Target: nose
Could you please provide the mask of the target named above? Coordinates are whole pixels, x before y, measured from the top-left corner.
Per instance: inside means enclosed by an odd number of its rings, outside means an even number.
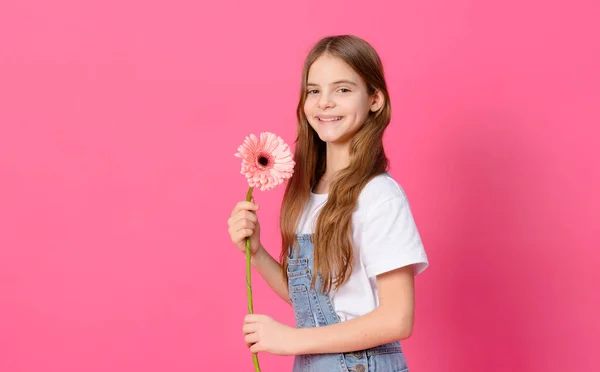
[[[335,106],[334,102],[330,99],[328,95],[324,94],[322,94],[317,104],[320,109],[330,108]]]

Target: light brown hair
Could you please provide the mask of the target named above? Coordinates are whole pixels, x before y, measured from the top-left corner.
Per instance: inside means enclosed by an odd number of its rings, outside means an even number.
[[[361,38],[351,35],[338,35],[326,37],[318,41],[309,52],[304,62],[299,102],[297,108],[297,135],[295,142],[294,159],[297,165],[293,175],[287,183],[281,207],[280,226],[282,241],[282,248],[280,260],[284,277],[287,281],[287,257],[295,247],[295,236],[301,214],[308,200],[313,187],[324,173],[326,168],[326,143],[322,141],[306,119],[304,108],[307,92],[306,87],[309,69],[316,59],[325,54],[339,58],[353,68],[362,78],[371,96],[378,90],[383,93],[384,105],[376,112],[370,112],[364,123],[351,140],[349,166],[339,171],[330,186],[327,201],[320,212],[312,239],[314,246],[314,256],[313,287],[317,272],[323,277],[323,291],[327,292],[332,288],[337,288],[347,281],[353,269],[352,216],[361,190],[372,178],[387,171],[388,162],[383,145],[383,134],[391,119],[391,108],[381,60],[371,45]]]

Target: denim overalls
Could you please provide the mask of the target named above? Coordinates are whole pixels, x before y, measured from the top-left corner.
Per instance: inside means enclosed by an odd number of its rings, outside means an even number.
[[[311,234],[295,234],[299,250],[293,250],[288,259],[288,287],[294,311],[297,328],[304,328],[334,324],[340,321],[335,311],[328,295],[321,293],[322,278],[318,274],[315,287],[311,290],[311,283],[313,272],[313,245],[311,241]],[[361,372],[408,372],[407,364],[399,342],[395,341],[391,343],[364,350],[344,353],[326,354],[297,355],[294,360],[293,372],[346,372],[350,371]]]

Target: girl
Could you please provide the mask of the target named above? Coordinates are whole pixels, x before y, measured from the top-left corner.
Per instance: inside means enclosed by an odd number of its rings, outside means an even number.
[[[380,58],[370,44],[354,35],[325,37],[315,45],[306,58],[302,74],[302,88],[297,109],[298,131],[294,156],[297,165],[286,187],[280,217],[282,248],[278,263],[260,243],[260,226],[256,213],[258,206],[254,201],[237,203],[228,221],[230,238],[241,251],[245,251],[245,238],[250,236],[252,264],[275,292],[293,306],[297,327],[288,327],[263,314],[247,314],[243,327],[245,341],[252,352],[267,352],[282,355],[295,355],[293,372],[324,371],[409,371],[399,341],[411,335],[414,317],[414,277],[428,267],[428,261],[403,188],[390,176],[382,139],[390,120],[391,106]]]

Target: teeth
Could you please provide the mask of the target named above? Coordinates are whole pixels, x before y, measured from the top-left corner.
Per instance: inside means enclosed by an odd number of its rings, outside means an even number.
[[[338,121],[342,119],[342,117],[338,117],[334,118],[319,118],[320,121],[329,122],[334,121]]]

